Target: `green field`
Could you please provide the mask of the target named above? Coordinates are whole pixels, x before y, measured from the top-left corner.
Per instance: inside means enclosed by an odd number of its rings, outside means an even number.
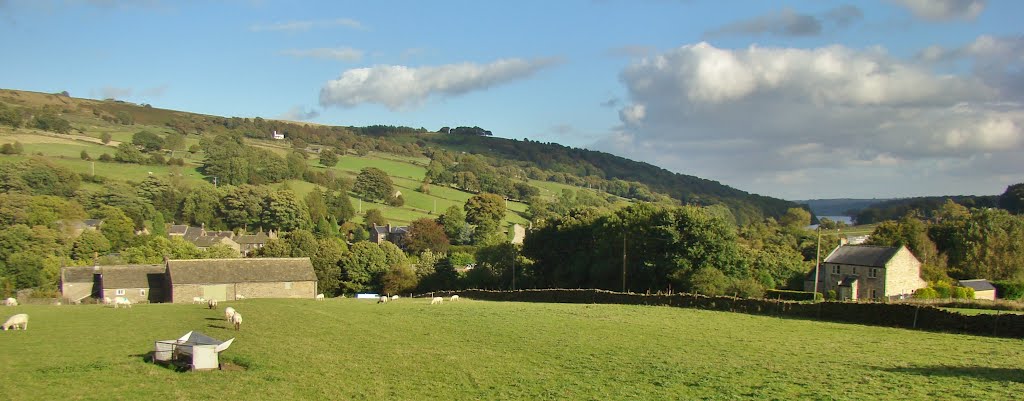
[[[4,311],[30,313],[29,331],[0,332],[0,394],[16,400],[95,399],[234,399],[257,400],[318,399],[386,400],[551,399],[567,400],[682,399],[989,400],[1019,399],[1024,386],[1020,340],[935,333],[665,307],[607,305],[506,303],[465,300],[433,306],[425,299],[404,299],[382,305],[363,300],[248,300],[228,303],[246,317],[241,332],[228,330],[220,312],[196,305],[139,305],[130,310],[88,306],[18,306]],[[194,329],[220,339],[237,338],[222,360],[248,368],[244,370],[180,373],[143,361],[155,340],[172,339]]]

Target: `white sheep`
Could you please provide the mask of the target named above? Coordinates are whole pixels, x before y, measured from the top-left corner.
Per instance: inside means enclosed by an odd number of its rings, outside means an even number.
[[[380,296],[379,301],[378,299],[378,304],[383,303],[384,303],[388,302],[389,298],[386,296]]]
[[[115,309],[120,307],[121,306],[128,307],[126,308],[130,308],[132,307],[132,303],[129,299],[122,297],[116,297],[113,302],[115,303],[113,304]]]
[[[14,297],[9,297],[4,300],[4,305],[7,306],[18,306],[18,304],[17,299],[13,298]]]
[[[202,304],[206,302],[206,300],[202,297],[194,297],[193,300],[193,304]]]
[[[244,300],[246,297],[244,295],[238,294],[236,297],[237,300]]]
[[[433,297],[431,301],[431,305],[435,304],[439,304],[443,303],[443,298],[441,297]]]
[[[399,295],[393,295],[392,297],[391,295],[391,300],[395,300],[399,299]]]
[[[459,295],[452,295],[450,298],[450,302],[454,302],[460,300]]]
[[[226,320],[230,322],[232,318],[232,316],[236,314],[236,310],[235,309],[231,307],[227,307],[224,312]]]
[[[209,309],[213,309],[217,307],[218,301],[215,299],[210,299],[209,301],[208,299],[207,305]]]
[[[16,330],[18,329],[27,330],[28,318],[28,314],[16,314],[7,319],[3,324],[2,329],[5,331],[12,328]]]
[[[233,324],[236,331],[240,330],[240,327],[242,323],[242,316],[241,314],[236,312],[232,315],[231,319],[231,323]]]
[[[114,302],[113,301],[110,297],[104,297],[103,300],[103,304],[106,305],[110,305]]]
[[[324,294],[322,293],[315,295],[315,300],[318,301],[323,301],[325,298]]]

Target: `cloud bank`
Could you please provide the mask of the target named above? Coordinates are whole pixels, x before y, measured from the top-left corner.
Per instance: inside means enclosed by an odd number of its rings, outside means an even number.
[[[964,20],[971,20],[977,17],[986,7],[986,0],[895,0],[895,2],[907,8],[916,16],[923,19],[935,21],[939,21],[959,19]]]
[[[754,192],[797,197],[784,188],[790,185],[846,180],[852,185],[861,180],[890,181],[895,185],[911,177],[922,180],[954,173],[971,177],[964,180],[987,180],[1020,174],[1024,157],[1024,113],[1017,95],[991,85],[983,78],[972,74],[963,76],[935,73],[924,65],[898,60],[879,48],[857,50],[838,45],[813,49],[747,47],[743,49],[720,49],[701,41],[634,62],[619,74],[631,101],[620,109],[621,129],[595,146],[648,161],[678,171],[724,181]],[[856,193],[855,188],[847,188],[846,194]],[[913,181],[904,188],[912,191]]]
[[[763,15],[729,24],[705,33],[705,37],[717,37],[731,35],[760,35],[765,34],[794,37],[805,36],[816,36],[822,33],[825,21],[837,27],[844,28],[863,18],[863,14],[858,7],[850,5],[844,5],[828,11],[819,16],[798,13],[790,9],[784,9],[778,12]]]
[[[320,106],[325,107],[331,106],[352,107],[366,103],[382,104],[393,110],[419,105],[428,98],[434,96],[456,96],[493,87],[529,77],[537,72],[558,62],[556,59],[544,59],[526,60],[514,58],[498,60],[488,64],[462,63],[428,67],[411,67],[399,65],[381,65],[344,71],[338,79],[328,81],[320,91]]]

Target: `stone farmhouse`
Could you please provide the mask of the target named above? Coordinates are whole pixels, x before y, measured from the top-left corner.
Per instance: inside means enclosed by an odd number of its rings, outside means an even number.
[[[385,241],[391,242],[397,244],[401,244],[405,236],[408,232],[408,226],[396,226],[394,227],[389,224],[384,226],[379,226],[375,224],[370,233],[370,242],[379,243]]]
[[[234,300],[240,295],[250,298],[313,298],[317,292],[317,279],[309,258],[250,258],[246,259],[222,259],[168,260],[164,264],[148,265],[86,266],[70,266],[61,268],[61,286],[62,298],[71,303],[79,303],[89,298],[101,300],[105,297],[125,297],[136,303],[140,302],[161,303],[169,302],[184,303],[192,302],[193,297],[203,297],[207,299]]]
[[[231,231],[208,231],[203,227],[193,227],[185,225],[172,225],[168,230],[168,237],[180,237],[194,244],[200,249],[204,250],[215,245],[220,244],[228,246],[238,252],[240,256],[247,257],[251,255],[253,251],[263,247],[271,239],[277,239],[277,234],[273,231],[264,234],[262,230],[255,234],[244,234],[236,235]]]
[[[927,282],[921,278],[921,263],[905,246],[891,247],[856,245],[841,245],[835,249],[825,258],[818,272],[818,283],[817,288],[818,292],[836,291],[837,297],[842,300],[855,300],[868,299],[872,300],[908,298],[916,289],[927,287]],[[812,270],[805,282],[805,291],[814,291],[814,271]]]

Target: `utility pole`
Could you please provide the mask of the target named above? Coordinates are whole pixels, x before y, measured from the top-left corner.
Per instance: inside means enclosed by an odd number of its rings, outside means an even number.
[[[511,259],[512,267],[512,289],[514,292],[516,288],[515,285],[515,277],[516,279],[515,272],[515,244],[509,244],[511,245],[512,261]]]
[[[818,286],[820,267],[820,253],[821,231],[820,223],[817,229],[817,240],[816,263],[815,273],[814,288],[814,294],[815,301],[818,291]]]

